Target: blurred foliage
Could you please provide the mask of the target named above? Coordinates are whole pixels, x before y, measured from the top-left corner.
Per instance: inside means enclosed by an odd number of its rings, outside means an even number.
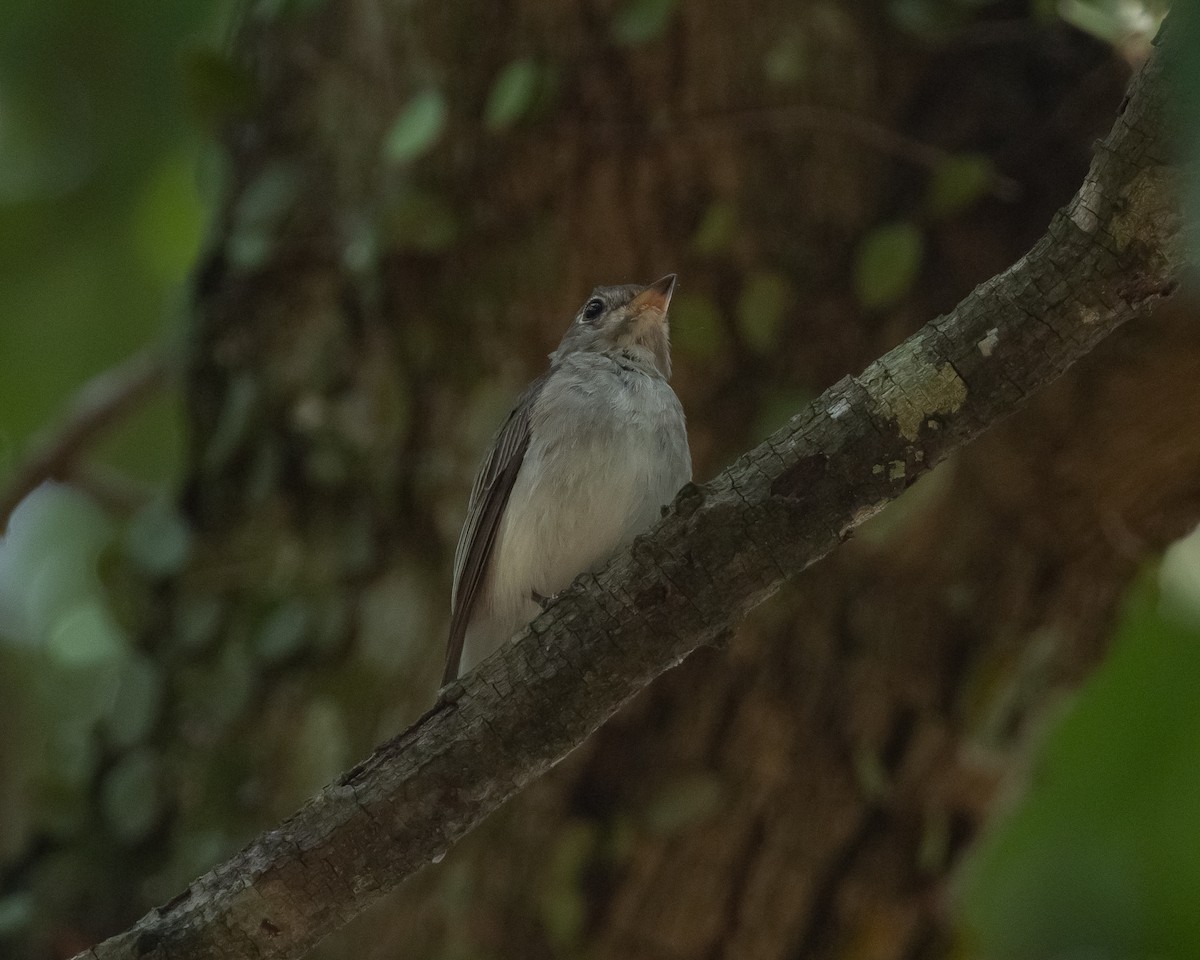
[[[162,4],[148,0],[81,0],[67,5],[18,0],[5,6],[5,28],[0,34],[0,347],[6,374],[0,381],[0,481],[80,380],[121,360],[142,343],[174,334],[180,284],[193,260],[203,225],[203,210],[195,183],[198,136],[181,65],[184,52],[212,34],[218,6],[214,0]],[[179,430],[175,399],[167,396],[127,423],[102,451],[112,463],[142,479],[161,482],[175,475],[179,457]],[[198,96],[207,86],[192,86]]]
[[[719,356],[724,340],[723,320],[719,308],[711,298],[701,294],[690,294],[685,292],[674,295],[671,306],[672,326],[672,350],[696,360],[712,360]]]
[[[778,343],[790,296],[790,286],[786,278],[777,273],[763,270],[754,270],[745,277],[736,308],[736,319],[743,341],[755,352],[765,354],[774,350]]]
[[[386,158],[393,163],[405,163],[414,161],[434,147],[445,129],[447,109],[444,95],[439,89],[429,88],[416,93],[401,111],[384,140],[383,147]]]
[[[1057,14],[1070,24],[1130,54],[1144,55],[1147,43],[1152,39],[1171,5],[1167,0],[1060,0],[1055,7]]]
[[[148,342],[175,341],[181,332],[182,287],[201,241],[205,215],[197,174],[202,146],[216,114],[238,91],[228,78],[196,66],[210,61],[226,4],[205,0],[164,4],[151,0],[79,0],[68,5],[17,0],[6,5],[0,40],[0,363],[0,484],[4,484],[38,438],[50,434],[68,398],[88,377],[114,366]],[[178,395],[173,387],[160,392],[86,455],[121,509],[111,513],[69,486],[44,486],[18,506],[0,543],[0,817],[0,956],[30,926],[60,925],[97,884],[90,852],[79,842],[96,815],[123,844],[142,842],[161,820],[163,758],[146,742],[161,714],[164,686],[160,666],[135,648],[151,585],[181,567],[190,549],[190,534],[172,505],[183,450]],[[35,842],[70,845],[11,889],[4,879]]]
[[[103,742],[95,736],[99,727],[125,747],[147,735],[158,706],[156,668],[132,649],[130,625],[115,616],[101,573],[117,545],[117,525],[87,498],[65,486],[45,486],[24,500],[13,516],[0,546],[0,694],[12,714],[6,727],[22,733],[0,746],[6,789],[0,792],[0,855],[16,856],[34,835],[69,838],[86,819],[92,780],[102,756]],[[128,772],[109,771],[117,795],[128,800]],[[114,802],[109,811],[122,817],[127,812]],[[144,814],[138,818],[142,830],[150,828]],[[124,821],[121,828],[129,832],[135,828]]]
[[[868,310],[885,308],[899,302],[909,291],[919,272],[924,251],[924,238],[918,226],[910,222],[893,222],[878,226],[865,235],[859,245],[854,266],[854,290],[859,303]]]
[[[1200,531],[1168,552],[1159,584],[1145,577],[1130,596],[1109,657],[1046,737],[1029,777],[1028,793],[1012,813],[998,821],[977,852],[966,881],[965,922],[981,956],[993,960],[1046,960],[1069,957],[1109,960],[1192,958],[1200,955],[1200,710]]]
[[[527,58],[512,61],[498,75],[491,89],[484,111],[484,126],[493,133],[507,129],[524,117],[533,104],[542,80],[542,70],[535,61]]]
[[[928,185],[925,200],[926,209],[930,217],[937,219],[956,216],[966,211],[992,188],[995,178],[994,166],[988,157],[978,154],[963,154],[946,157],[935,169]]]
[[[676,7],[676,0],[625,0],[613,19],[611,27],[612,37],[617,43],[630,46],[650,42],[664,33],[671,20]]]

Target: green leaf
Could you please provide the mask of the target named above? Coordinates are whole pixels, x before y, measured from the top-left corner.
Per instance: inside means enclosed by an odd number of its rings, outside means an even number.
[[[438,195],[427,191],[411,190],[396,199],[388,210],[389,239],[397,248],[427,253],[441,252],[453,244],[458,235],[458,221],[454,211],[444,199]]]
[[[22,97],[7,83],[0,90],[0,204],[5,205],[45,199],[77,187],[91,172],[95,161],[91,150],[83,149],[80,141],[74,139],[69,131],[61,129],[62,120],[48,118],[46,110]],[[66,111],[54,111],[65,116],[71,115]]]
[[[886,10],[889,20],[897,27],[906,32],[925,40],[938,40],[947,36],[952,30],[966,22],[967,17],[963,10],[941,0],[888,0]]]
[[[98,599],[97,559],[111,539],[113,525],[97,506],[85,496],[68,486],[46,483],[25,497],[12,513],[5,536],[0,541],[0,595],[5,598],[6,627],[10,639],[36,645],[60,621],[64,611]]]
[[[784,35],[775,42],[764,58],[763,65],[764,74],[770,82],[783,86],[797,85],[804,81],[809,73],[810,63],[806,42],[803,34]]]
[[[430,150],[442,135],[445,126],[447,110],[443,94],[437,88],[428,88],[415,95],[402,110],[384,139],[384,158],[395,164],[412,162]]]
[[[746,343],[757,353],[766,354],[776,347],[789,298],[790,288],[787,280],[778,274],[766,271],[756,271],[747,277],[738,300],[736,316],[739,328]]]
[[[246,70],[218,52],[205,49],[197,49],[189,52],[184,62],[184,83],[189,108],[199,123],[212,131],[229,120],[246,114],[253,107],[256,93],[253,78]]]
[[[711,359],[719,353],[724,341],[724,328],[720,312],[714,301],[706,295],[681,293],[673,298],[670,311],[670,326],[672,346],[682,352],[699,359]]]
[[[865,236],[858,247],[854,269],[854,290],[859,303],[866,309],[878,309],[893,305],[908,293],[919,272],[924,250],[923,235],[916,225],[910,222],[893,222],[877,227]]]
[[[1128,23],[1123,13],[1123,4],[1096,2],[1083,2],[1083,0],[1061,0],[1056,6],[1057,13],[1064,21],[1082,32],[1089,34],[1106,44],[1115,45],[1128,38],[1130,32]]]
[[[599,838],[599,829],[591,822],[576,819],[569,821],[561,828],[545,869],[545,884],[540,900],[539,915],[549,940],[562,951],[580,944],[586,918],[586,905],[583,898],[583,879],[588,866],[595,859]]]
[[[296,206],[304,202],[303,180],[298,168],[279,161],[266,166],[243,192],[234,209],[234,216],[227,248],[231,261],[241,269],[250,270],[260,266],[270,254],[283,221]]]
[[[148,749],[141,749],[128,754],[107,773],[101,785],[101,807],[106,821],[117,838],[127,843],[135,843],[143,839],[156,825],[162,812],[163,794],[161,781],[162,765],[157,754]]]
[[[675,10],[677,0],[628,0],[614,17],[611,29],[614,41],[621,45],[630,46],[642,44],[658,38],[665,30]]]
[[[794,388],[776,388],[765,394],[760,401],[751,431],[753,442],[761,442],[784,425],[804,408],[816,395],[812,392]]]
[[[975,848],[963,877],[963,919],[982,957],[1040,960],[1053,957],[1180,958],[1200,956],[1200,831],[1200,718],[1195,705],[1200,683],[1200,629],[1165,618],[1152,584],[1143,577],[1128,601],[1104,661],[1053,724],[1047,724],[1022,803],[988,829]],[[1003,701],[1012,694],[1007,684],[999,696]]]
[[[118,748],[127,749],[145,740],[153,729],[163,704],[164,684],[160,672],[149,658],[136,653],[126,659],[121,669],[114,701],[105,719],[105,730],[109,742]]]
[[[954,216],[968,209],[987,193],[995,177],[995,170],[990,158],[981,154],[961,154],[948,157],[936,167],[927,188],[925,205],[930,215],[935,218],[945,218]]]
[[[541,71],[536,61],[526,58],[510,62],[499,73],[491,88],[484,111],[484,125],[489,131],[498,132],[509,128],[526,114],[534,101],[538,88]]]
[[[576,889],[564,887],[552,893],[548,893],[542,897],[540,908],[540,918],[548,940],[560,950],[569,950],[577,946],[581,940],[587,916],[587,906],[580,891]]]
[[[33,918],[34,910],[34,899],[32,894],[28,892],[18,892],[0,898],[0,940],[14,938],[29,926]]]
[[[691,240],[692,251],[702,256],[712,256],[728,249],[732,243],[736,232],[737,214],[735,206],[730,201],[718,200],[710,204]]]
[[[654,833],[663,834],[675,833],[713,815],[724,803],[725,793],[723,785],[714,775],[703,774],[683,777],[659,790],[643,813],[645,825]]]
[[[146,574],[155,578],[165,578],[181,570],[190,552],[192,540],[191,530],[181,514],[166,496],[157,498],[138,511],[131,520],[125,536],[125,550],[130,559]]]
[[[253,646],[254,652],[261,660],[274,665],[290,658],[302,650],[306,645],[311,633],[311,614],[307,604],[299,599],[292,599],[280,604],[267,618],[256,635]]]
[[[147,270],[158,282],[167,283],[179,282],[194,261],[204,226],[205,212],[198,197],[194,157],[186,154],[180,154],[166,159],[154,170],[146,183],[133,211],[132,228],[133,245]]]
[[[1200,630],[1200,528],[1172,545],[1163,556],[1158,575],[1162,610],[1171,620],[1189,625]]]
[[[258,385],[250,374],[241,372],[234,375],[226,390],[215,427],[203,452],[201,464],[205,471],[215,472],[222,468],[243,446],[260,414]]]
[[[126,639],[123,632],[98,600],[90,600],[80,603],[62,614],[51,627],[47,640],[47,652],[63,667],[93,672],[119,664],[125,655]]]

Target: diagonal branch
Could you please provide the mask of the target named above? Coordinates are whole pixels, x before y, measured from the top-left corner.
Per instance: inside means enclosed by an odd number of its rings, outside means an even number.
[[[446,850],[521,788],[562,759],[639,690],[702,644],[713,642],[789,578],[828,553],[854,529],[951,452],[1009,414],[1123,323],[1175,289],[1180,227],[1170,192],[1163,69],[1157,54],[1143,69],[1079,193],[1025,257],[854,378],[845,378],[705,487],[687,486],[658,527],[596,575],[581,578],[516,641],[448,690],[430,713],[311,800],[302,810],[125,932],[83,954],[97,960],[298,958],[323,937]]]

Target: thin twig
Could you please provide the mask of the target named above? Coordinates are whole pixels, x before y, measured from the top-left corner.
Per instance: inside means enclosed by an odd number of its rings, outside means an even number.
[[[0,531],[4,530],[17,504],[46,480],[64,479],[70,474],[81,454],[107,430],[135,410],[163,386],[169,364],[164,349],[157,345],[143,350],[87,381],[72,397],[62,418],[36,445],[31,455],[19,466],[0,496]]]
[[[130,516],[150,503],[162,492],[154,484],[139,480],[108,464],[102,462],[85,460],[74,463],[67,469],[64,478],[86,494],[109,514],[115,516]]]

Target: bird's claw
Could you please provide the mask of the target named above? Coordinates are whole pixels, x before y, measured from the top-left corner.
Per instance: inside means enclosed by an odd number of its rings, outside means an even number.
[[[531,600],[539,605],[544,610],[557,596],[557,594],[549,597],[542,595],[535,589],[531,589],[530,594]]]

